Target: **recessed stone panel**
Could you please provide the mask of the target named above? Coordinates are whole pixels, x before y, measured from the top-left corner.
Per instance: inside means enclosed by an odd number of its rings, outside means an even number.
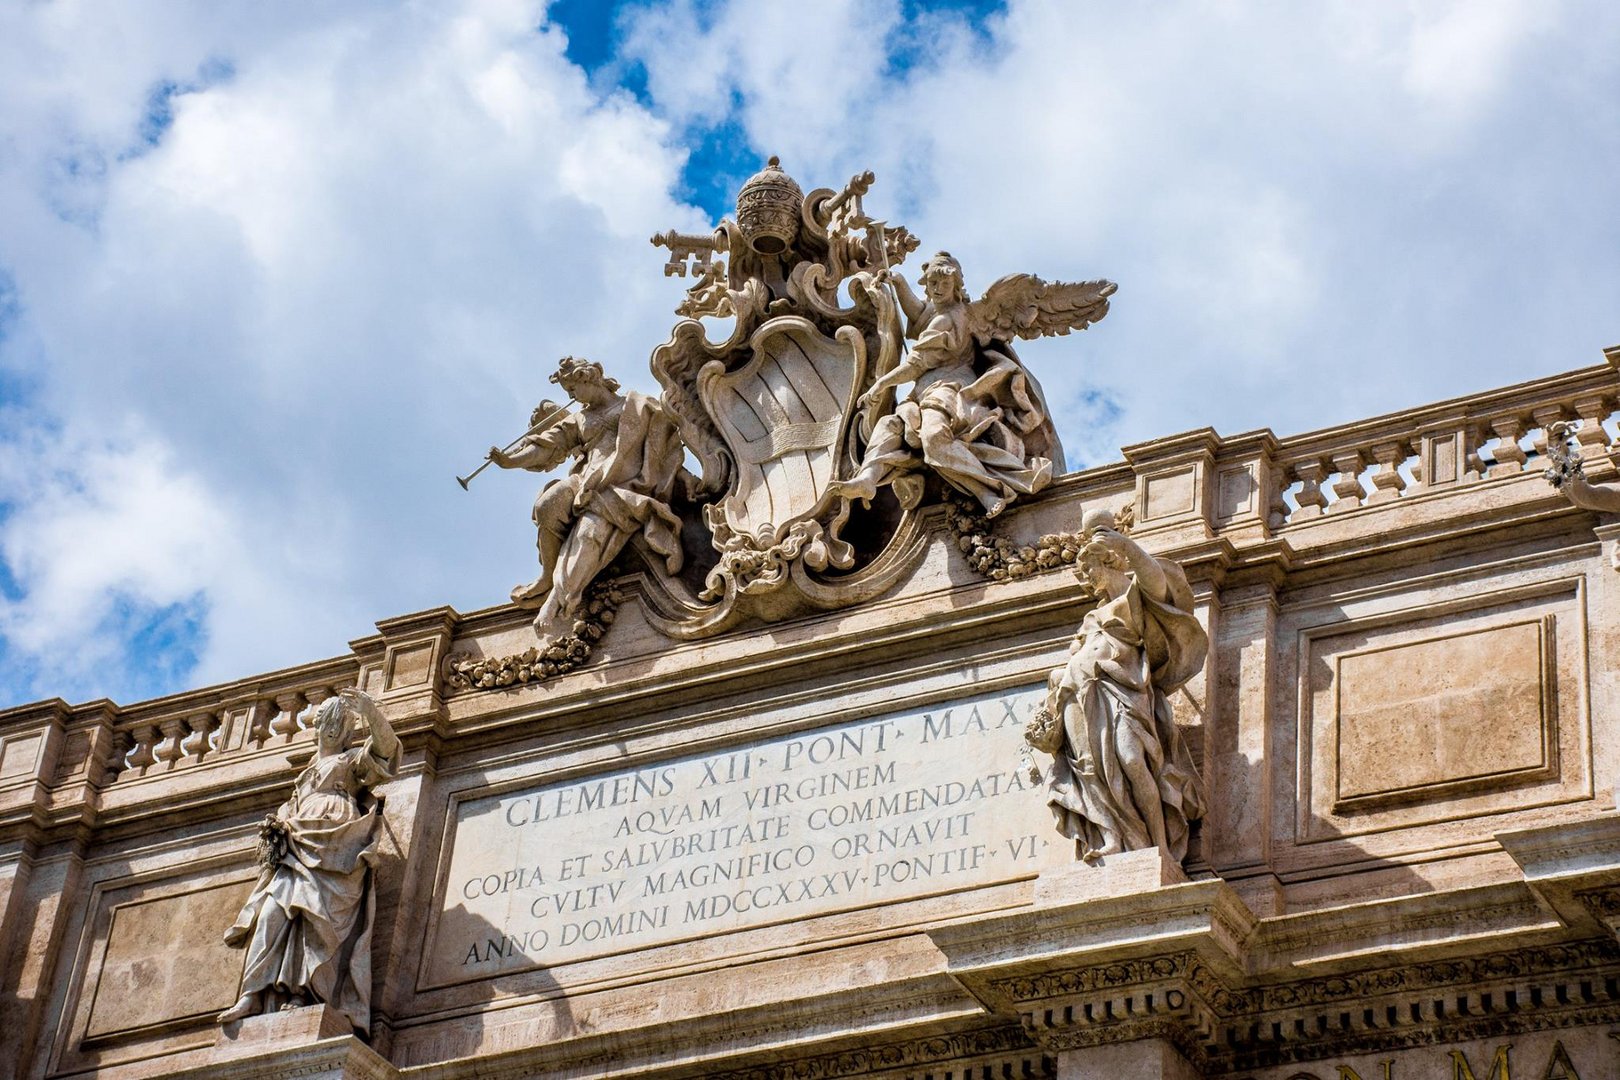
[[[43,740],[43,734],[32,733],[26,735],[16,736],[0,741],[0,781],[31,774],[35,767]]]
[[[1472,782],[1547,775],[1552,753],[1549,617],[1345,654],[1337,657],[1337,810],[1372,800],[1431,797]]]
[[[1461,818],[1523,810],[1589,798],[1592,792],[1591,737],[1585,670],[1588,649],[1584,591],[1580,579],[1561,579],[1442,599],[1426,593],[1386,597],[1353,616],[1305,628],[1300,634],[1300,687],[1298,843],[1312,843],[1424,827]]]
[[[239,988],[245,952],[226,947],[220,933],[233,921],[252,888],[252,880],[239,880],[166,895],[136,899],[114,906],[94,990],[85,1036],[87,1042],[215,1014],[235,1001]]]
[[[1217,516],[1224,519],[1255,511],[1255,495],[1257,488],[1252,465],[1241,468],[1225,470],[1218,473],[1217,492]]]
[[[1145,482],[1144,505],[1144,521],[1192,512],[1195,507],[1195,486],[1197,471],[1195,467],[1189,467],[1181,471],[1148,478]]]
[[[1048,863],[1073,860],[1072,844],[1053,832],[1043,783],[1031,782],[1018,767],[1022,731],[1044,692],[1032,688],[970,698],[765,740],[747,747],[464,798],[453,806],[425,972],[427,985],[440,985],[765,925],[1031,877]]]
[[[390,656],[387,684],[389,690],[425,684],[429,681],[434,647],[432,642],[400,648]]]

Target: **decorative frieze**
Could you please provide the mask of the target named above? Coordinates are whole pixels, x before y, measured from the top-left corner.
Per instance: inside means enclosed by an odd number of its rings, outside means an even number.
[[[1394,966],[1246,988],[1233,973],[1222,974],[1192,951],[993,980],[990,985],[1016,1006],[1026,1031],[1047,1050],[1056,1051],[1151,1038],[1167,1039],[1209,1076],[1224,1076],[1278,1065],[1531,1032],[1620,1023],[1620,946],[1612,939],[1593,940]]]

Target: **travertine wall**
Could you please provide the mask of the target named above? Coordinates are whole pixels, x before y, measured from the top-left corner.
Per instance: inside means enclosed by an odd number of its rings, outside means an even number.
[[[385,621],[345,657],[139,705],[40,703],[0,713],[0,946],[5,957],[0,1055],[20,1076],[213,1074],[658,1075],[1174,1075],[1260,1078],[1489,1075],[1498,1052],[1531,1076],[1620,1074],[1620,980],[1615,650],[1620,604],[1612,531],[1539,478],[1547,423],[1580,415],[1590,478],[1614,476],[1600,427],[1616,404],[1615,350],[1608,365],[1296,438],[1193,432],[1125,449],[1125,462],[1068,476],[998,526],[1016,541],[1076,526],[1083,508],[1135,506],[1137,541],[1187,567],[1212,644],[1207,668],[1175,705],[1211,795],[1183,872],[1138,859],[1079,868],[1019,765],[1022,726],[1081,615],[1079,586],[1065,569],[992,583],[973,572],[937,510],[907,578],[885,597],[845,610],[676,643],[658,631],[650,585],[628,577],[618,619],[587,667],[539,685],[451,693],[440,676],[451,655],[516,653],[528,644],[527,616],[507,606],[465,616],[446,608]],[[311,753],[310,707],[356,682],[376,694],[407,747],[404,769],[386,788],[371,1047],[316,1023],[269,1018],[222,1042],[211,1017],[235,999],[242,957],[219,940],[253,878],[253,831]]]

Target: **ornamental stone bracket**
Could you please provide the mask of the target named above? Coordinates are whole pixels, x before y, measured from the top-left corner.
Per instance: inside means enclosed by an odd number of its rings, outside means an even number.
[[[1257,922],[1234,890],[1222,881],[1189,882],[1155,849],[1104,857],[1096,866],[1080,864],[1037,882],[1037,905],[1024,912],[934,929],[929,936],[948,959],[948,970],[992,1013],[1016,1017],[1036,1045],[1051,1053],[1137,1042],[1163,1043],[1200,1068],[1225,1016],[1242,1009],[1233,987],[1242,984],[1244,951]]]
[[[1573,823],[1541,828],[1510,831],[1497,834],[1497,841],[1518,864],[1537,902],[1566,926],[1595,933],[1607,932],[1620,940],[1620,813]]]
[[[1096,1075],[1105,1062],[1130,1061],[1131,1077],[1188,1078],[1241,1076],[1286,1065],[1543,1031],[1559,1031],[1620,1023],[1620,945],[1602,938],[1268,983],[1238,975],[1210,938],[1191,935],[1182,948],[1131,943],[1135,956],[1107,947],[1089,964],[1076,955],[1015,972],[959,971],[963,984],[978,988],[987,1007],[1015,1011],[1029,1037],[1058,1060],[1058,1078]],[[1060,931],[1062,921],[1045,924]]]
[[[1389,940],[1402,940],[1404,925],[1417,932],[1407,944],[1363,949],[1360,932],[1336,911],[1258,920],[1224,881],[1179,882],[1168,863],[1155,883],[1142,880],[1158,869],[1156,852],[1131,852],[1136,866],[1077,867],[1037,881],[1035,906],[1025,911],[961,922],[929,931],[951,974],[993,1014],[1017,1020],[1033,1042],[1057,1060],[1057,1077],[1098,1075],[1118,1064],[1127,1075],[1163,1078],[1238,1077],[1295,1063],[1325,1060],[1620,1023],[1620,814],[1569,825],[1499,834],[1500,843],[1525,871],[1519,899],[1495,914],[1480,905],[1504,905],[1502,886],[1404,898],[1382,912]]]

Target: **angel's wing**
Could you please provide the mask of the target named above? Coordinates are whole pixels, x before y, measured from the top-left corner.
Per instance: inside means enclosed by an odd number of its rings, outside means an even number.
[[[1012,274],[997,280],[968,309],[968,325],[977,342],[983,347],[994,340],[1010,341],[1014,337],[1029,339],[1051,335],[1065,335],[1102,319],[1110,308],[1108,298],[1118,289],[1114,283],[1104,280],[1076,283],[1059,282],[1049,283],[1032,274]]]

